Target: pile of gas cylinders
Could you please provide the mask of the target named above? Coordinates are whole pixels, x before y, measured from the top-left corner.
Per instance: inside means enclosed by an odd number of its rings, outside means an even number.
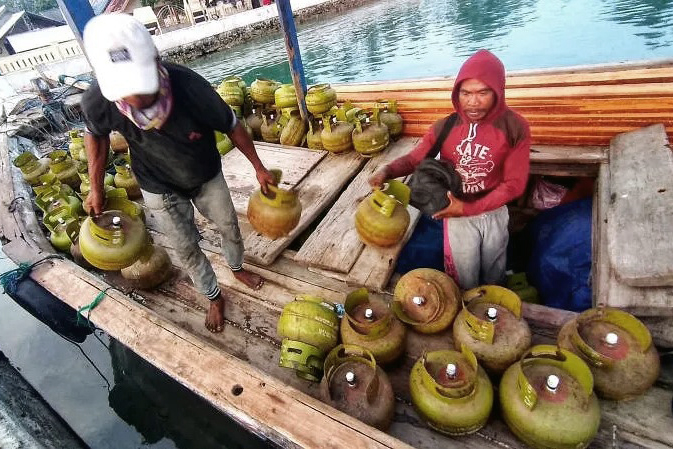
[[[323,401],[383,431],[391,424],[395,406],[395,394],[384,368],[394,366],[397,373],[406,364],[397,362],[405,353],[406,333],[439,334],[447,340],[445,349],[424,352],[413,364],[409,376],[408,392],[415,409],[428,426],[447,435],[458,436],[474,433],[486,424],[497,402],[502,417],[513,433],[529,446],[536,448],[583,448],[588,446],[598,432],[601,413],[597,396],[616,401],[633,398],[645,392],[658,378],[660,362],[649,331],[639,320],[624,311],[609,308],[589,309],[561,327],[556,345],[531,345],[531,330],[522,316],[522,300],[511,290],[495,285],[482,286],[463,292],[449,276],[437,270],[421,268],[409,272],[400,278],[391,301],[369,295],[365,288],[348,294],[343,304],[334,304],[316,296],[303,295],[285,306],[279,319],[277,331],[282,340],[279,365],[295,370],[297,375],[309,381],[319,382]]]
[[[391,139],[399,138],[403,129],[402,117],[398,114],[395,101],[378,101],[372,109],[356,108],[347,101],[338,108],[336,91],[328,84],[317,84],[308,89],[305,98],[307,108],[310,115],[307,121],[301,119],[295,87],[291,84],[282,84],[273,80],[258,78],[248,86],[239,76],[231,76],[226,78],[217,86],[216,91],[231,107],[238,118],[254,140],[291,146],[306,146],[311,149],[342,153],[354,150],[364,155],[374,154],[386,149]],[[229,141],[222,146],[226,153],[233,145]],[[220,141],[227,141],[228,137],[217,136]]]
[[[20,153],[12,163],[21,170],[24,180],[31,185],[34,195],[34,203],[42,214],[42,222],[49,232],[49,240],[58,251],[69,253],[75,262],[85,267],[111,271],[121,270],[122,276],[129,280],[131,285],[138,288],[152,288],[166,280],[173,268],[165,249],[153,244],[146,231],[142,206],[132,200],[142,197],[140,188],[131,168],[127,142],[121,134],[114,132],[110,135],[110,148],[108,154],[108,170],[104,177],[105,199],[103,212],[96,216],[90,216],[84,202],[91,188],[82,130],[71,130],[69,134],[68,149],[57,149],[40,158],[29,152]]]

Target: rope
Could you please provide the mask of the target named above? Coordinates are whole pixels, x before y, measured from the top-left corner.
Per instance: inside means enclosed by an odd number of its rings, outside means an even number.
[[[0,274],[0,284],[3,288],[3,292],[12,295],[16,293],[19,283],[26,278],[35,266],[49,259],[63,259],[63,257],[59,255],[49,255],[30,265],[24,262],[20,263],[16,269],[10,270],[4,273]]]
[[[20,282],[27,277],[33,268],[37,265],[49,259],[64,259],[59,255],[49,255],[32,264],[23,262],[15,269],[5,272],[0,275],[0,282],[4,292],[11,295],[15,293]],[[105,343],[95,333],[96,328],[89,320],[90,311],[100,303],[104,297],[106,292],[110,287],[109,287],[99,293],[94,300],[88,305],[81,308],[77,311],[77,325],[80,325],[80,317],[84,318],[81,312],[87,310],[89,311],[86,318],[89,325],[94,331],[94,335],[98,341],[106,347]],[[112,389],[109,381],[78,343],[59,333],[55,332],[59,336],[70,343],[76,346],[81,353],[102,379],[106,382],[108,392]]]
[[[81,307],[77,311],[77,325],[80,325],[80,319],[85,319],[90,327],[94,328],[94,326],[90,320],[90,314],[93,309],[97,307],[104,298],[107,291],[113,287],[108,287],[103,290],[99,292],[93,300],[93,301],[86,305]],[[87,313],[86,317],[82,314],[86,311]]]

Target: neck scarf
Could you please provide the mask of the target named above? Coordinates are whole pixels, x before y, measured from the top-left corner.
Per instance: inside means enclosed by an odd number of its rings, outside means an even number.
[[[158,63],[159,81],[159,90],[157,98],[154,104],[147,108],[143,109],[136,109],[126,102],[122,100],[115,101],[115,104],[119,111],[130,120],[139,128],[143,130],[160,129],[167,119],[172,109],[173,101],[169,76],[165,68]]]

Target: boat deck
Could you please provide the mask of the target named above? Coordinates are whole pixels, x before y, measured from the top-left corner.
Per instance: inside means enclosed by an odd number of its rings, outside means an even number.
[[[349,241],[353,207],[368,191],[365,180],[383,162],[410,149],[415,139],[401,139],[380,157],[365,159],[353,153],[339,156],[259,143],[260,156],[269,166],[283,169],[285,186],[296,189],[305,208],[301,223],[289,237],[272,242],[254,233],[244,219],[247,196],[256,186],[252,169],[236,150],[223,158],[223,165],[240,218],[248,252],[247,268],[264,276],[268,282],[256,292],[235,281],[221,253],[215,232],[199,218],[199,225],[204,237],[201,244],[229,298],[225,309],[226,325],[222,334],[212,334],[203,327],[208,301],[197,293],[178,265],[171,280],[154,291],[133,291],[117,273],[90,273],[68,260],[49,260],[38,265],[30,276],[75,309],[90,303],[99,292],[110,286],[105,299],[90,313],[93,323],[255,433],[283,447],[312,447],[524,448],[498,417],[497,404],[488,426],[471,436],[450,438],[426,428],[409,403],[408,371],[424,350],[452,347],[450,334],[426,336],[409,331],[406,357],[388,370],[398,400],[394,422],[388,433],[380,432],[320,402],[317,385],[299,379],[292,372],[278,366],[279,341],[275,329],[282,307],[301,293],[314,294],[338,303],[356,286],[364,284],[386,296],[392,285],[388,282],[396,254],[368,256],[368,250]],[[590,448],[673,447],[671,407],[672,387],[664,381],[641,397],[627,403],[601,402],[603,417],[599,434]],[[10,211],[0,215],[5,252],[16,261],[36,261],[51,251],[32,210],[29,191],[9,162],[7,137],[0,134],[0,202]],[[559,327],[574,313],[526,304],[523,312],[534,330],[534,343],[552,342]],[[296,251],[286,248],[315,221],[313,232]],[[171,245],[148,218],[148,226],[155,241],[172,251]],[[376,267],[364,278],[356,268],[377,259]],[[606,161],[599,153],[587,167]],[[388,266],[379,267],[384,256],[390,259]],[[534,168],[543,165],[534,154]],[[321,251],[331,251],[330,257],[322,257]]]

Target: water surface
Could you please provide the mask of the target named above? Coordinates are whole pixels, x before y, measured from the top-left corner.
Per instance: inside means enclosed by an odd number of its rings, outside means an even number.
[[[456,73],[464,59],[482,47],[492,50],[502,59],[508,70],[602,63],[670,57],[673,43],[673,0],[398,0],[375,2],[367,6],[353,9],[339,16],[314,20],[297,25],[299,44],[308,83],[365,81],[451,75]],[[290,77],[283,40],[279,33],[275,33],[193,61],[189,65],[212,82],[219,82],[226,74],[239,74],[249,83],[259,75],[289,83]]]

